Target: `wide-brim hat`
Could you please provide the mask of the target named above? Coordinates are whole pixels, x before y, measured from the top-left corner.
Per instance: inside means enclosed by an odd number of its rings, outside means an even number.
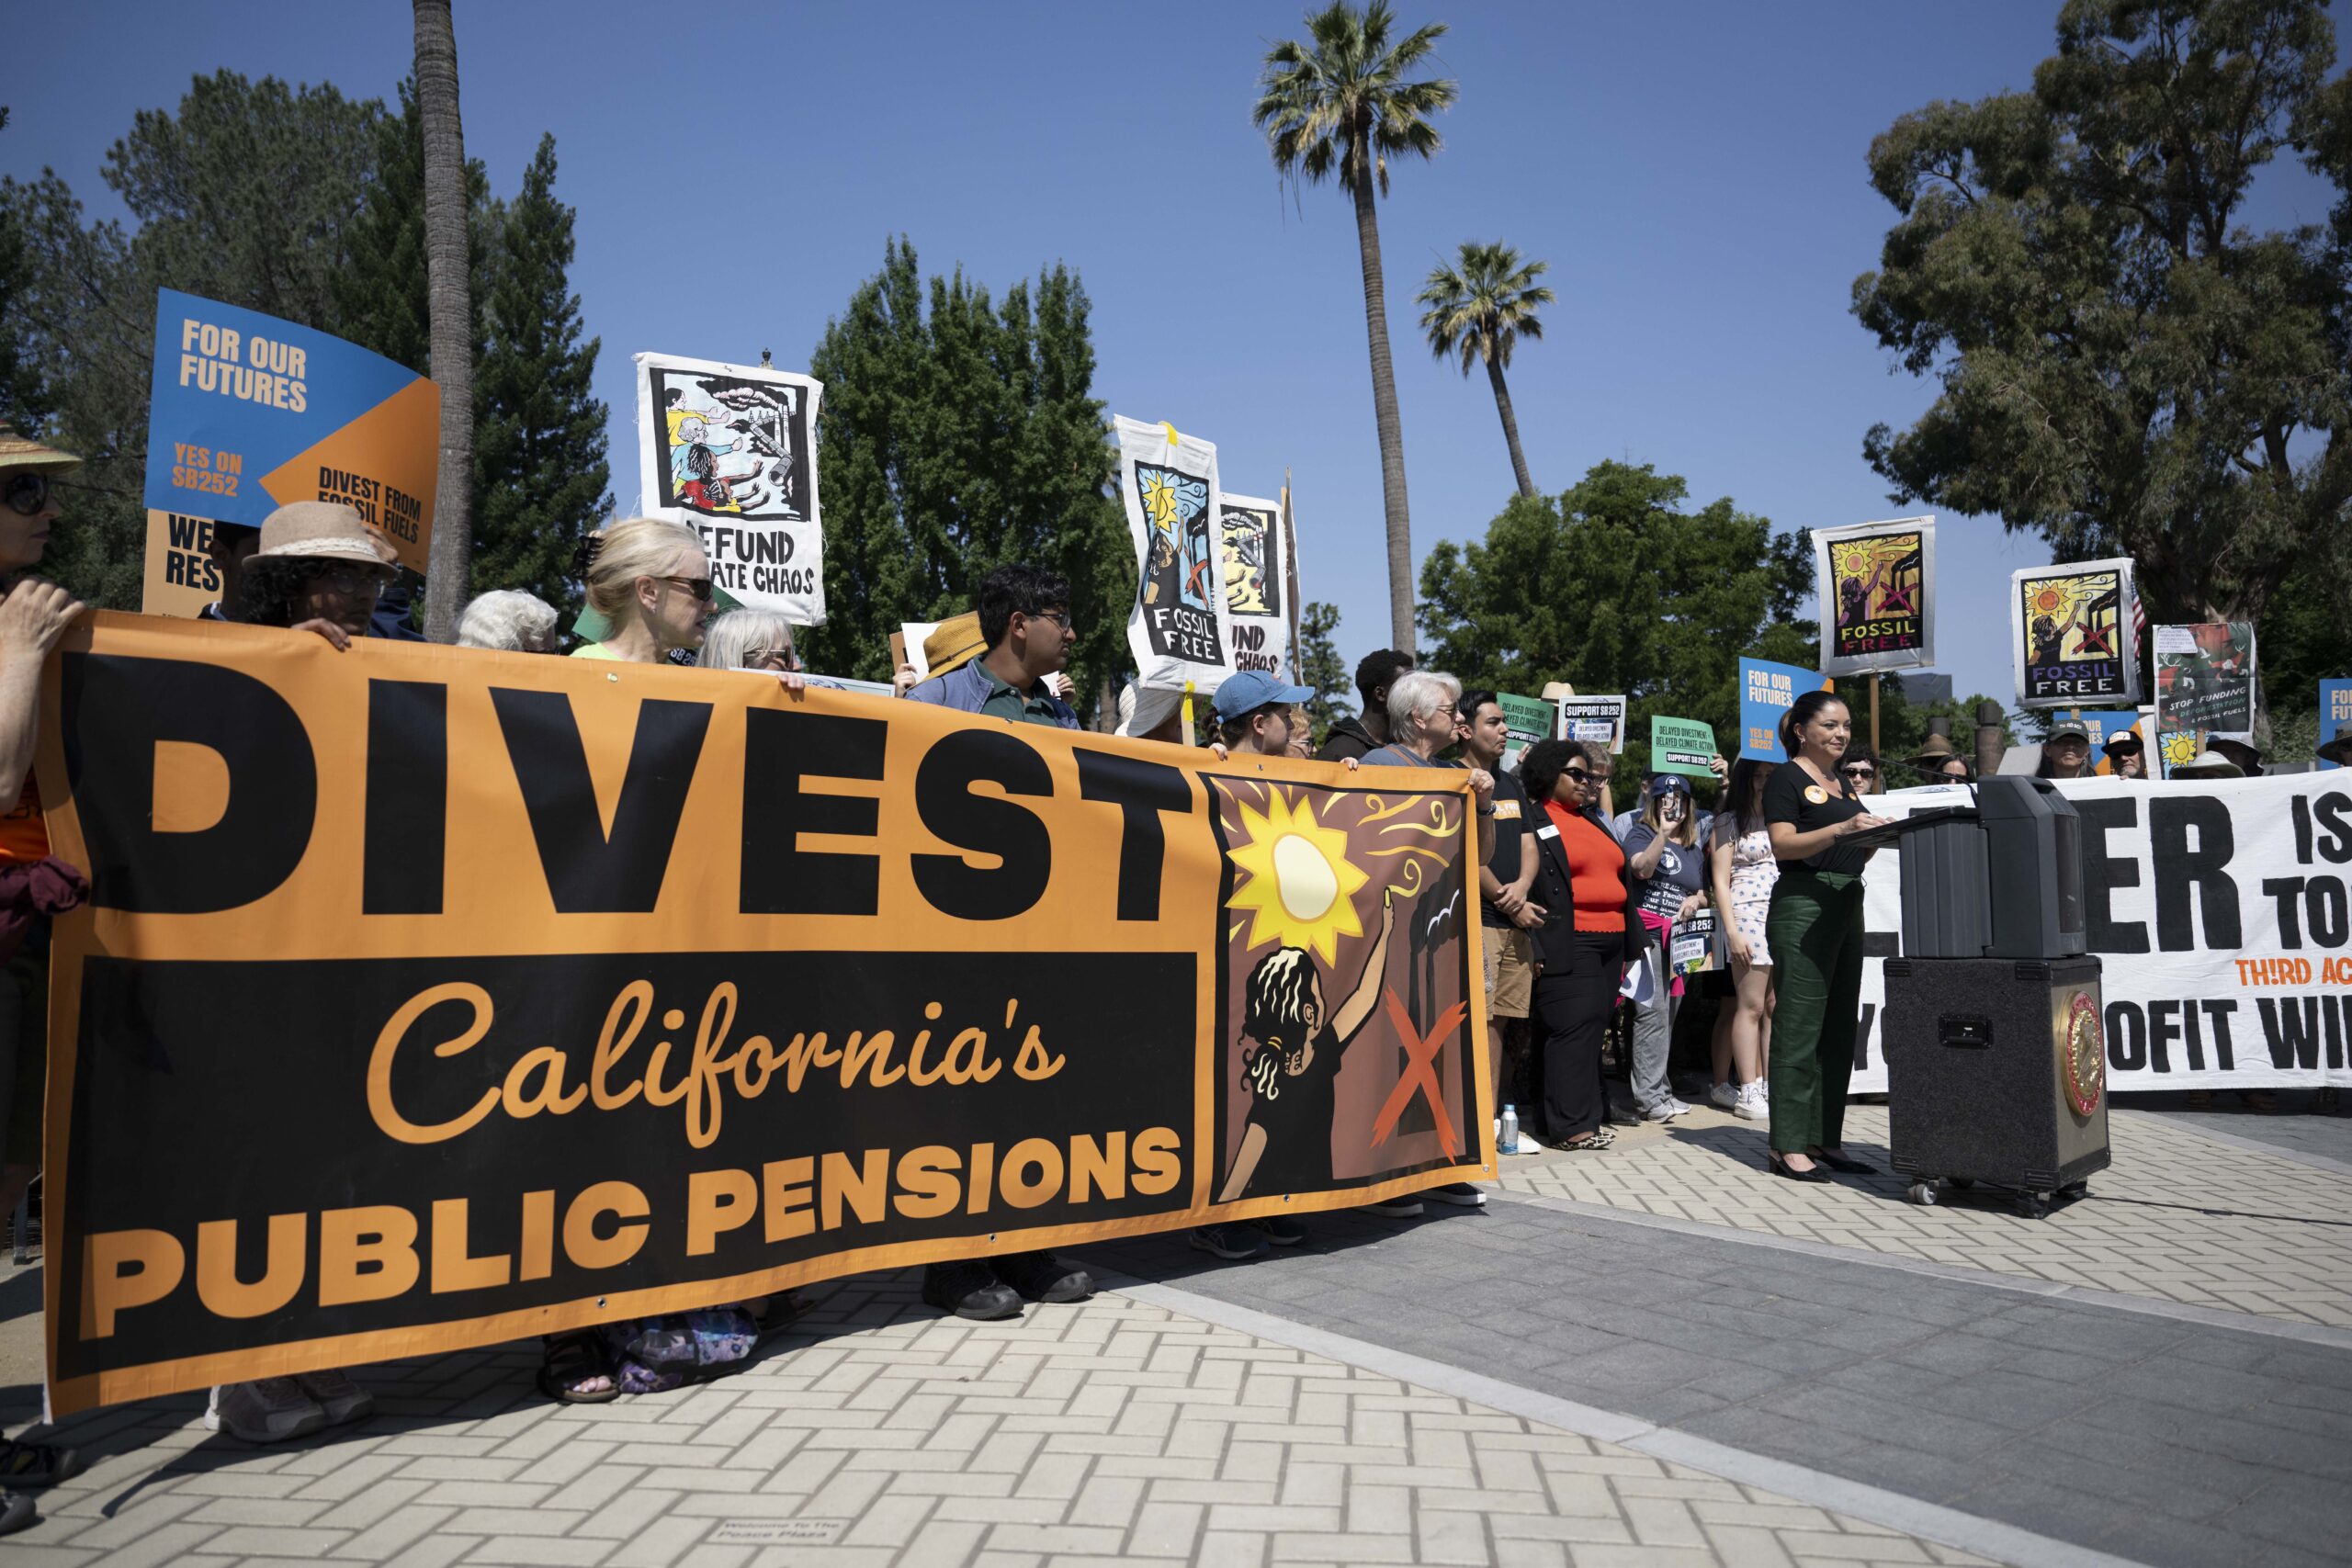
[[[21,434],[11,424],[0,421],[0,470],[23,468],[55,472],[67,470],[81,465],[82,457],[46,446]]]
[[[1939,734],[1930,734],[1921,747],[1908,761],[1916,766],[1929,768],[1955,759],[1965,761],[1969,760],[1954,747],[1948,738]]]
[[[987,650],[977,612],[972,610],[940,622],[923,640],[923,652],[930,677],[937,677],[952,671]]]
[[[288,558],[342,560],[389,568],[394,561],[394,549],[347,505],[332,502],[311,501],[288,503],[271,513],[262,525],[260,544],[253,558]]]
[[[2242,771],[2251,775],[2262,767],[2266,759],[2259,749],[2245,741],[2217,737],[2208,740],[2209,749],[2237,764]]]
[[[1181,708],[1185,694],[1180,689],[1143,686],[1136,683],[1122,694],[1121,705],[1125,716],[1114,733],[1125,738],[1144,738],[1158,728]]]
[[[1555,701],[1564,698],[1572,698],[1577,694],[1571,682],[1553,680],[1544,683],[1539,694],[1541,700]]]
[[[2352,729],[2346,729],[2333,739],[2319,745],[2315,752],[2315,760],[2335,763],[2341,766],[2352,766]]]
[[[2172,767],[2168,777],[2175,779],[2241,778],[2245,776],[2242,769],[2227,758],[2210,749],[2198,754],[2189,763]]]

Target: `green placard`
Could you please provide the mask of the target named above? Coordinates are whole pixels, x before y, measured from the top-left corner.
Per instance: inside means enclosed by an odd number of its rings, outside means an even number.
[[[1711,727],[1702,722],[1663,716],[1652,716],[1650,769],[1655,773],[1668,773],[1698,777],[1713,777],[1710,762],[1718,755]]]

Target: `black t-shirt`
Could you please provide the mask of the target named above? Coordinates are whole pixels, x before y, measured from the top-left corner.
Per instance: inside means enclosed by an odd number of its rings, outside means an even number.
[[[1304,1071],[1295,1075],[1277,1069],[1270,1094],[1253,1097],[1246,1122],[1264,1129],[1266,1144],[1245,1190],[1250,1196],[1328,1189],[1332,1179],[1331,1142],[1336,1106],[1335,1082],[1341,1064],[1341,1046],[1329,1023],[1313,1039],[1309,1060]]]
[[[1776,767],[1764,786],[1761,804],[1766,823],[1791,823],[1801,832],[1814,832],[1863,814],[1861,803],[1849,793],[1842,778],[1825,788],[1811,776],[1803,765],[1793,761]],[[1870,854],[1868,849],[1839,844],[1806,859],[1781,861],[1783,865],[1801,864],[1815,871],[1857,874],[1863,870]]]
[[[1636,883],[1634,892],[1639,909],[1670,920],[1677,919],[1685,897],[1704,888],[1706,874],[1702,839],[1688,848],[1668,839],[1649,878]],[[1644,852],[1657,835],[1648,825],[1636,821],[1623,845],[1629,863]]]
[[[1510,773],[1496,773],[1493,797],[1494,853],[1488,864],[1496,878],[1506,886],[1515,882],[1520,874],[1522,834],[1532,829],[1527,798],[1521,782]],[[1481,909],[1483,921],[1489,926],[1503,927],[1512,924],[1482,897]]]

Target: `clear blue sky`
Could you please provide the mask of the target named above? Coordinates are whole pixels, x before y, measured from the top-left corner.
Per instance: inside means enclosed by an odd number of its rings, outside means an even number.
[[[1353,220],[1335,188],[1283,195],[1248,114],[1268,42],[1298,33],[1303,5],[662,7],[457,0],[467,149],[509,193],[543,130],[558,137],[560,194],[580,209],[574,285],[604,348],[597,389],[612,409],[616,494],[636,493],[628,355],[646,350],[803,367],[826,321],[903,232],[930,271],[959,265],[995,290],[1058,259],[1080,270],[1093,301],[1099,391],[1112,409],[1215,439],[1227,486],[1270,495],[1293,469],[1306,593],[1338,604],[1348,660],[1388,640],[1381,497]],[[1464,238],[1502,239],[1550,263],[1560,301],[1510,372],[1522,437],[1537,486],[1556,492],[1604,457],[1650,463],[1791,530],[1901,515],[1859,454],[1868,426],[1916,418],[1932,389],[1896,373],[1846,308],[1893,215],[1864,180],[1868,142],[1906,108],[2024,86],[2051,47],[2054,0],[1929,6],[1406,3],[1406,20],[1450,19],[1441,69],[1462,85],[1435,163],[1400,167],[1381,214],[1417,550],[1480,533],[1511,493],[1511,475],[1488,389],[1429,356],[1409,299],[1423,274]],[[104,152],[141,108],[175,106],[192,74],[224,67],[390,98],[412,59],[410,8],[398,0],[261,4],[42,6],[14,41],[0,169],[21,176],[53,164],[97,214],[119,212],[98,175]],[[1944,518],[1940,555],[1940,662],[1961,689],[2008,697],[2007,573],[2049,559],[2046,547],[1987,519]],[[2326,194],[2297,166],[2266,182],[2251,218],[2264,225],[2321,219]]]

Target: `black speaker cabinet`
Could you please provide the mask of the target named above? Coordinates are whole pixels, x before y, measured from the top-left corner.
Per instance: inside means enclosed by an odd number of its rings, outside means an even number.
[[[2036,1211],[2043,1194],[2076,1195],[2090,1174],[2109,1166],[2099,958],[2082,956],[2044,960],[1894,958],[1884,961],[1884,1025],[1893,1167],[1911,1179],[1914,1201],[1934,1202],[1939,1179],[1963,1186],[1982,1181],[2016,1190],[2021,1207]]]

